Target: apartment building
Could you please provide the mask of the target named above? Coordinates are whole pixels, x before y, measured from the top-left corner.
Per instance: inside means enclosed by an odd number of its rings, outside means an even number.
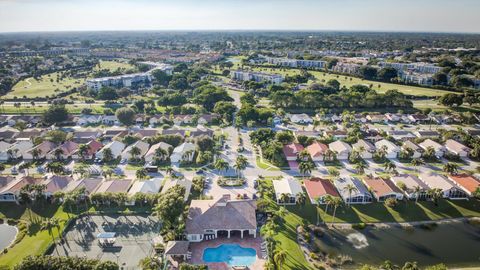
[[[283,82],[283,78],[281,75],[275,74],[268,74],[255,72],[241,71],[234,71],[231,76],[233,80],[242,81],[251,81],[262,82],[266,82],[274,84],[279,84]]]

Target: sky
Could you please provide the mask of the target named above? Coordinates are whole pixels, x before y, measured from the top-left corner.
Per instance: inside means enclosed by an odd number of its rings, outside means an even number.
[[[354,31],[403,31],[426,32],[459,32],[480,33],[480,0],[0,0],[0,32],[51,31],[127,30],[331,30]]]

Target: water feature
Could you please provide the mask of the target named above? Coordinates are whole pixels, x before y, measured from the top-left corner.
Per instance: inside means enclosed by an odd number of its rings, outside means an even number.
[[[0,224],[0,250],[4,250],[3,249],[8,247],[14,241],[18,231],[16,227],[8,225],[9,224]]]
[[[349,255],[355,263],[379,265],[384,261],[389,260],[402,266],[406,261],[415,261],[420,265],[428,265],[444,263],[450,266],[480,266],[480,227],[458,222],[459,223],[440,224],[430,229],[426,229],[421,227],[407,228],[396,227],[390,228],[368,228],[356,231],[351,229],[337,229],[328,231],[324,236],[316,240],[321,250],[331,254]]]
[[[223,244],[215,248],[205,248],[203,255],[203,261],[207,263],[213,263],[224,262],[231,266],[250,266],[255,262],[256,258],[256,253],[255,249],[251,248],[244,248],[237,244]]]

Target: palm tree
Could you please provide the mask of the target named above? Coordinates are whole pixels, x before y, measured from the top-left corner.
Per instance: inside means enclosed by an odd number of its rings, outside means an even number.
[[[415,195],[415,203],[418,203],[418,198],[419,200],[420,193],[422,190],[423,189],[419,186],[417,185],[413,187],[413,191]]]
[[[174,172],[174,169],[170,166],[168,166],[165,170],[166,174],[172,176]]]
[[[438,200],[443,197],[443,192],[442,190],[438,188],[434,188],[427,191],[428,194],[432,199],[436,207],[437,205],[438,207]]]
[[[218,170],[219,172],[224,171],[226,172],[227,171],[229,166],[228,162],[227,162],[224,160],[220,158],[215,161],[214,168]]]
[[[136,171],[136,177],[137,179],[142,180],[146,178],[148,176],[147,171],[147,170],[143,168]]]
[[[280,196],[280,202],[283,202],[281,203],[286,204],[290,199],[290,195],[286,193],[282,193]]]
[[[332,196],[328,194],[323,198],[323,202],[325,205],[325,215],[324,222],[325,224],[326,217],[328,214],[328,209],[333,199],[333,196]]]
[[[423,154],[423,157],[427,159],[433,159],[431,158],[435,157],[435,149],[431,146],[430,146],[426,148]]]
[[[357,192],[359,190],[352,184],[348,184],[342,189],[347,192],[348,192],[349,195],[347,205],[350,206],[351,202],[351,196],[353,192]]]
[[[55,238],[53,232],[53,228],[58,228],[56,229],[59,230],[59,219],[53,217],[53,218],[48,219],[44,221],[42,225],[42,229],[50,231],[49,232],[49,233],[52,237],[52,241],[55,242]],[[58,231],[58,235],[59,235],[59,231]]]
[[[160,147],[155,150],[155,158],[159,159],[160,160],[165,160],[168,155],[168,152],[164,149]]]
[[[419,270],[419,266],[418,268],[417,262],[406,262],[402,268],[402,270]]]
[[[301,161],[298,168],[299,168],[300,173],[304,175],[304,177],[311,173],[311,172],[315,167],[313,163],[309,161]]]
[[[34,148],[31,152],[33,160],[36,161],[42,153],[42,151],[40,149],[36,148]]]
[[[141,259],[138,266],[143,270],[154,270],[161,269],[162,267],[162,262],[160,258],[152,257],[146,257],[142,259]]]
[[[283,269],[283,265],[286,260],[286,256],[287,256],[286,252],[282,250],[280,250],[275,253],[274,260],[276,264],[278,269]]]
[[[243,156],[241,155],[239,156],[238,156],[233,167],[237,173],[238,179],[240,176],[240,172],[247,168],[248,163],[247,159]]]
[[[327,149],[325,152],[324,157],[324,161],[332,161],[336,159],[337,155],[338,154],[330,149]]]
[[[107,148],[103,150],[103,162],[107,163],[111,162],[114,158],[112,150],[109,148]]]
[[[423,159],[417,158],[413,158],[415,159],[412,159],[411,163],[414,168],[415,171],[417,171],[417,167],[423,165],[424,163]]]
[[[301,205],[305,205],[306,201],[306,194],[303,192],[301,192],[297,194],[296,197],[296,202]]]
[[[62,158],[63,153],[64,155],[64,151],[60,148],[58,148],[54,150],[54,155],[56,158],[56,160],[60,161]]]
[[[392,171],[396,169],[396,165],[392,162],[389,160],[387,160],[383,165],[384,169],[387,171]]]
[[[113,169],[111,168],[106,168],[104,171],[103,169],[102,176],[107,179],[108,178],[110,178],[113,174]]]
[[[136,160],[137,158],[141,153],[141,149],[136,146],[134,146],[130,149],[129,153],[131,157],[132,160]]]
[[[310,156],[309,152],[305,149],[301,151],[298,154],[298,159],[301,161],[307,161]]]
[[[450,174],[454,174],[458,173],[459,166],[456,164],[451,162],[447,162],[449,163],[444,164],[443,169],[443,171],[448,173]]]
[[[341,205],[343,201],[342,202],[341,198],[337,197],[331,197],[333,198],[331,202],[331,204],[332,204],[334,208],[332,220],[332,224],[336,223],[335,222],[336,213],[337,207]]]
[[[362,176],[365,172],[365,169],[368,168],[367,164],[364,162],[359,162],[354,165],[355,169],[356,170],[358,174],[362,174]]]
[[[332,176],[334,178],[338,177],[340,174],[340,172],[335,168],[329,168],[328,170],[328,174]]]
[[[80,144],[78,149],[81,159],[84,160],[86,155],[89,151],[89,146],[85,144]]]

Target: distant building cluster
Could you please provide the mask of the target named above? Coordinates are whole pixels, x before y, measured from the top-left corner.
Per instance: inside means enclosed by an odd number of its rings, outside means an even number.
[[[88,79],[86,82],[87,87],[89,90],[98,91],[103,87],[109,87],[120,88],[125,87],[129,88],[143,86],[148,86],[152,82],[153,78],[151,73],[155,70],[161,70],[168,74],[168,75],[172,75],[173,71],[173,66],[168,64],[151,62],[141,62],[140,64],[148,65],[151,69],[149,71],[142,73],[136,73],[117,76],[105,77],[92,79]]]
[[[0,53],[0,56],[18,56],[22,57],[29,56],[50,56],[66,54],[85,54],[90,52],[90,49],[86,48],[54,48],[56,49],[42,50],[32,50],[16,51],[12,51],[3,53]]]
[[[442,67],[426,63],[397,63],[385,62],[381,62],[378,64],[381,68],[390,67],[391,67],[395,69],[400,73],[407,72],[414,72],[424,74],[434,74],[440,72],[442,69]]]
[[[256,72],[252,72],[237,70],[239,71],[234,71],[231,76],[233,80],[242,81],[249,81],[262,82],[266,82],[274,84],[280,84],[283,82],[283,78],[281,75],[275,74],[268,74]]]
[[[299,60],[295,59],[283,58],[265,57],[266,60],[269,64],[282,66],[296,68],[316,68],[321,69],[326,67],[328,62],[324,61],[314,60]]]

